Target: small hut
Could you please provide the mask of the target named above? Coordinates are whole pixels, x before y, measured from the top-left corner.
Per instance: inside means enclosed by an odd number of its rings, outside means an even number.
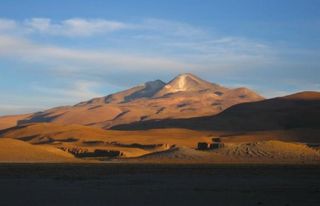
[[[199,142],[197,148],[199,150],[208,150],[209,148],[209,144],[206,142]]]
[[[224,144],[219,142],[213,142],[215,143],[211,143],[209,146],[209,149],[213,150],[214,149],[218,149],[224,147]]]
[[[222,143],[221,138],[217,137],[215,137],[211,139],[212,142],[211,143],[203,142],[198,142],[198,144],[197,149],[200,150],[213,150],[217,149],[222,148],[224,147],[224,143]]]

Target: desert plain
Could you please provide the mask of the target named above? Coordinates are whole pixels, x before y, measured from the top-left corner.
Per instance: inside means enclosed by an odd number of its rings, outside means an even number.
[[[267,99],[246,88],[231,89],[205,81],[191,74],[181,74],[169,82],[153,81],[118,93],[96,98],[70,106],[63,106],[29,114],[6,116],[0,117],[0,172],[1,196],[0,205],[237,205],[319,205],[320,185],[318,176],[320,171],[320,143],[319,136],[320,92],[306,91],[285,96]],[[19,198],[13,198],[13,194],[19,194]]]

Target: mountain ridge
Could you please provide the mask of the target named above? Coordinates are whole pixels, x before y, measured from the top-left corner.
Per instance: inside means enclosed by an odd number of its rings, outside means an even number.
[[[185,73],[177,76],[167,83],[160,80],[150,81],[143,84],[116,93],[101,97],[96,98],[73,105],[75,106],[58,107],[35,113],[25,118],[17,119],[17,124],[22,124],[38,122],[53,122],[63,124],[77,124],[98,127],[106,129],[119,124],[126,124],[138,121],[143,121],[156,119],[177,118],[187,118],[204,116],[217,114],[233,105],[245,102],[259,101],[265,98],[249,89],[243,88],[230,89],[204,80],[190,73]]]
[[[275,130],[301,128],[313,128],[320,129],[320,92],[315,92],[308,91],[304,92],[301,92],[286,96],[263,100],[255,102],[249,102],[237,104],[230,107],[219,114],[185,119],[169,119],[153,121],[139,122],[123,125],[116,125],[110,129],[125,130],[155,129],[162,128],[181,128],[199,130],[230,131],[240,132],[243,131],[256,131]]]

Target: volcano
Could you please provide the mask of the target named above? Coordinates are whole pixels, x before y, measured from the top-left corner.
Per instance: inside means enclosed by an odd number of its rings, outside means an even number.
[[[49,122],[63,124],[63,125],[74,124],[97,127],[105,129],[122,124],[128,124],[141,121],[165,119],[179,119],[205,116],[218,114],[231,106],[241,103],[258,101],[264,99],[260,95],[247,88],[238,88],[232,89],[206,81],[190,73],[179,75],[167,83],[160,80],[151,81],[120,92],[78,103],[73,106],[66,106],[54,108],[24,116],[17,116],[14,118],[0,118],[0,125],[3,125],[2,129],[22,124],[40,122]],[[3,124],[9,119],[11,120],[10,124]]]

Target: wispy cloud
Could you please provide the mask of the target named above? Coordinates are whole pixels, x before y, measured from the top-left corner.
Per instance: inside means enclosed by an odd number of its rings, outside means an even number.
[[[180,22],[157,19],[149,18],[140,23],[136,25],[136,28],[143,30],[155,31],[159,32],[163,35],[164,34],[168,36],[189,37],[202,37],[207,36],[207,32],[204,30],[195,26],[185,23]]]
[[[10,103],[12,104],[0,104],[0,114],[3,115],[9,115],[22,114],[31,113],[37,111],[39,111],[45,109],[47,108],[43,106],[35,106],[29,105],[31,106],[24,104],[16,104]]]
[[[106,20],[102,19],[91,19],[75,18],[69,19],[54,23],[51,19],[47,18],[31,18],[33,19],[28,19],[23,22],[23,26],[31,32],[37,32],[45,34],[53,35],[74,37],[77,36],[89,36],[103,33],[112,32],[123,29],[130,28],[130,25],[126,24],[122,22]]]
[[[16,21],[9,19],[0,19],[0,32],[2,31],[6,31],[16,29]]]
[[[42,94],[43,95],[50,96],[56,99],[60,99],[62,101],[66,99],[70,99],[73,103],[75,100],[80,101],[86,100],[91,98],[106,95],[94,91],[96,88],[100,86],[99,83],[90,81],[76,80],[71,86],[65,87],[46,87],[42,85],[33,86],[33,90]]]
[[[317,52],[282,48],[272,43],[241,36],[225,35],[208,29],[182,22],[154,19],[144,19],[134,22],[116,21],[105,19],[72,18],[58,21],[47,18],[31,18],[23,20],[0,19],[0,60],[6,60],[20,63],[21,67],[14,68],[23,74],[42,72],[41,80],[33,80],[39,83],[30,90],[35,96],[32,104],[29,100],[25,105],[52,106],[49,101],[56,105],[71,104],[97,96],[107,95],[98,91],[112,91],[156,78],[168,77],[183,72],[193,72],[209,80],[228,83],[222,79],[237,79],[236,83],[243,84],[243,80],[251,80],[250,84],[258,81],[257,73],[265,79],[265,75],[271,75],[274,82],[283,82],[284,74],[287,79],[294,67],[297,74],[303,74],[305,79],[313,79],[312,83],[320,82],[314,74],[318,73],[319,58],[314,57]],[[283,93],[259,88],[266,96]],[[2,105],[11,105],[5,100],[1,100]],[[303,72],[297,70],[307,65]],[[0,71],[10,69],[2,67]],[[94,83],[102,80],[103,84]],[[99,90],[103,87],[112,89]],[[265,80],[266,85],[271,82]],[[26,107],[24,111],[30,111]],[[57,81],[61,82],[58,87]]]
[[[59,21],[55,21],[49,18],[32,18],[19,21],[8,19],[0,19],[0,30],[9,30],[15,29],[29,34],[36,33],[47,35],[74,37],[88,37],[96,35],[124,30],[137,30],[143,33],[144,31],[161,33],[163,35],[185,37],[194,37],[205,36],[206,32],[202,29],[185,23],[150,18],[139,22],[124,22],[111,20],[88,18],[90,19],[82,18],[72,18]],[[144,35],[139,36],[143,37]]]
[[[220,75],[242,70],[249,70],[268,66],[278,61],[276,53],[277,49],[265,42],[258,41],[242,37],[212,34],[208,30],[185,23],[155,19],[146,19],[139,22],[128,22],[112,21],[104,19],[95,19],[73,18],[60,21],[56,21],[46,18],[33,18],[20,21],[5,19],[0,20],[0,27],[4,28],[0,35],[0,56],[9,57],[32,64],[40,64],[42,69],[59,72],[68,72],[73,71],[90,73],[95,75],[107,72],[148,72],[152,71],[163,72],[169,72],[174,70],[179,73],[184,71]],[[76,42],[76,48],[68,44],[68,40],[64,40],[67,44],[57,44],[54,40],[54,35],[61,35],[69,38],[76,37],[88,37],[96,46],[88,48],[81,48],[82,43],[80,39]],[[45,42],[37,40],[37,36],[33,36],[34,33],[41,33],[48,36]],[[130,32],[114,35],[109,33],[129,28]],[[8,30],[15,28],[17,35]],[[105,46],[99,46],[98,41]],[[103,33],[103,36],[94,36]]]
[[[15,114],[28,113],[45,110],[53,107],[60,106],[72,105],[76,103],[90,99],[95,97],[104,96],[105,94],[97,91],[100,86],[100,83],[95,81],[79,80],[74,81],[67,84],[52,86],[54,85],[49,86],[33,83],[30,87],[25,89],[28,91],[28,96],[19,95],[15,95],[11,93],[5,95],[1,94],[7,98],[2,98],[0,104],[0,115],[6,115]]]
[[[153,69],[174,69],[172,68],[181,69],[188,65],[187,64],[168,58],[155,57],[144,55],[132,54],[123,52],[123,53],[112,52],[97,50],[90,50],[72,49],[50,45],[38,44],[25,39],[6,36],[0,36],[0,55],[10,57],[18,58],[21,60],[31,63],[53,64],[57,67],[63,65],[63,68],[75,69],[79,71],[88,69],[88,67],[94,67],[98,70],[104,72],[116,69],[127,70],[133,70],[137,71]]]

